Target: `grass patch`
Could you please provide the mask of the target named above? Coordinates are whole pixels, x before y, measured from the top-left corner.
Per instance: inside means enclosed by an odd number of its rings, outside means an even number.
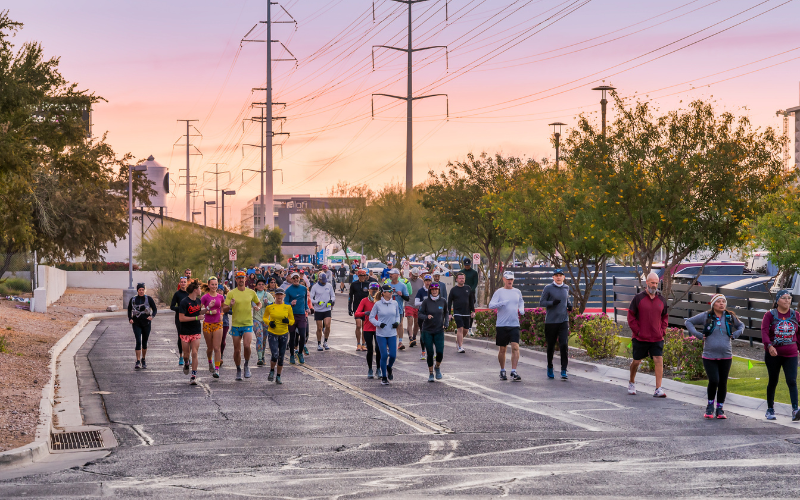
[[[752,361],[753,366],[752,369],[748,369],[748,360],[743,358],[734,357],[728,383],[728,392],[760,399],[766,399],[766,390],[768,379],[768,375],[765,363],[762,361]],[[783,371],[781,371],[776,393],[775,400],[780,403],[791,404],[788,388],[787,388]],[[694,385],[703,386],[707,385],[707,380],[698,380],[686,382]]]
[[[7,339],[5,335],[0,335],[0,353],[7,353],[9,352],[8,348]]]
[[[31,293],[31,285],[30,281],[23,278],[8,278],[0,283],[0,295],[16,295],[22,293]]]

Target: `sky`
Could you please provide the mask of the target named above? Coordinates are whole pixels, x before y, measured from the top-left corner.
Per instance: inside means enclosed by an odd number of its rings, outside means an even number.
[[[748,116],[756,126],[783,128],[777,110],[800,105],[800,0],[604,0],[429,0],[412,7],[413,47],[448,46],[414,53],[413,95],[447,94],[414,102],[413,171],[415,185],[474,152],[538,158],[554,157],[551,122],[566,122],[565,132],[577,123],[580,113],[599,123],[600,95],[592,87],[609,83],[624,97],[646,100],[664,113],[699,98],[713,101],[719,110]],[[264,92],[251,90],[266,85],[266,43],[240,40],[265,38],[266,0],[141,0],[134,2],[99,0],[49,1],[5,0],[11,19],[25,23],[13,42],[39,41],[47,57],[60,57],[60,71],[70,81],[106,99],[93,109],[93,135],[106,138],[119,156],[130,151],[138,160],[153,155],[174,180],[167,214],[184,219],[186,160],[184,119],[194,119],[192,132],[190,166],[193,212],[202,210],[204,200],[215,200],[215,169],[221,171],[219,188],[236,190],[236,196],[226,197],[226,221],[239,222],[241,209],[259,192],[260,151],[260,124],[249,119],[262,112],[251,104],[265,101]],[[373,46],[407,47],[408,6],[389,0],[285,0],[273,6],[273,58],[290,60],[273,62],[273,85],[276,116],[286,117],[275,128],[289,134],[274,137],[275,194],[325,195],[339,181],[376,187],[405,181],[406,118],[404,101],[371,94],[406,95],[407,53]],[[614,105],[609,105],[609,121],[614,119]]]

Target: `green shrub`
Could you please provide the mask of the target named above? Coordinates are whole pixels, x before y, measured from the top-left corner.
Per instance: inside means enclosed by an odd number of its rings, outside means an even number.
[[[593,359],[597,359],[612,358],[616,355],[621,343],[618,337],[621,331],[621,326],[615,323],[605,315],[596,315],[596,316],[583,320],[578,331],[578,339],[579,345],[587,351],[587,355]]]
[[[475,334],[480,337],[495,338],[496,311],[492,310],[485,310],[483,311],[477,311],[474,320]]]
[[[0,284],[5,291],[4,294],[29,293],[31,292],[31,284],[29,280],[22,278],[9,278],[2,281]]]
[[[531,308],[525,310],[524,315],[520,319],[520,344],[546,347],[546,342],[544,331],[546,312],[545,308]],[[476,335],[483,337],[495,338],[496,311],[492,310],[483,310],[476,312],[475,323]],[[578,315],[576,311],[569,313],[571,332],[574,328],[591,315]]]
[[[9,351],[7,341],[7,339],[5,335],[0,335],[0,353],[8,353]]]
[[[156,285],[157,289],[154,295],[163,303],[169,305],[173,296],[179,285],[180,279],[180,275],[174,272],[164,271],[156,271]]]

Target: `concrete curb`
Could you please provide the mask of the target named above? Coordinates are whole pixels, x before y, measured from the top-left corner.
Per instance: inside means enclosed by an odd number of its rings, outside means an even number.
[[[37,427],[34,441],[21,447],[0,453],[0,470],[36,462],[50,455],[49,442],[50,434],[53,429],[53,407],[55,403],[55,387],[57,376],[57,360],[59,356],[92,319],[126,315],[128,311],[109,313],[90,313],[83,316],[74,327],[51,348],[50,353],[51,357],[49,365],[50,377],[47,383],[42,390],[42,397],[40,401],[39,418],[39,423]]]

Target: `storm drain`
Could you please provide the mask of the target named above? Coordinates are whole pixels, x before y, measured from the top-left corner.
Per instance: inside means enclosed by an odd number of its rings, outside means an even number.
[[[51,447],[53,451],[76,450],[99,448],[103,448],[104,445],[102,440],[101,431],[87,431],[83,432],[51,433]]]

